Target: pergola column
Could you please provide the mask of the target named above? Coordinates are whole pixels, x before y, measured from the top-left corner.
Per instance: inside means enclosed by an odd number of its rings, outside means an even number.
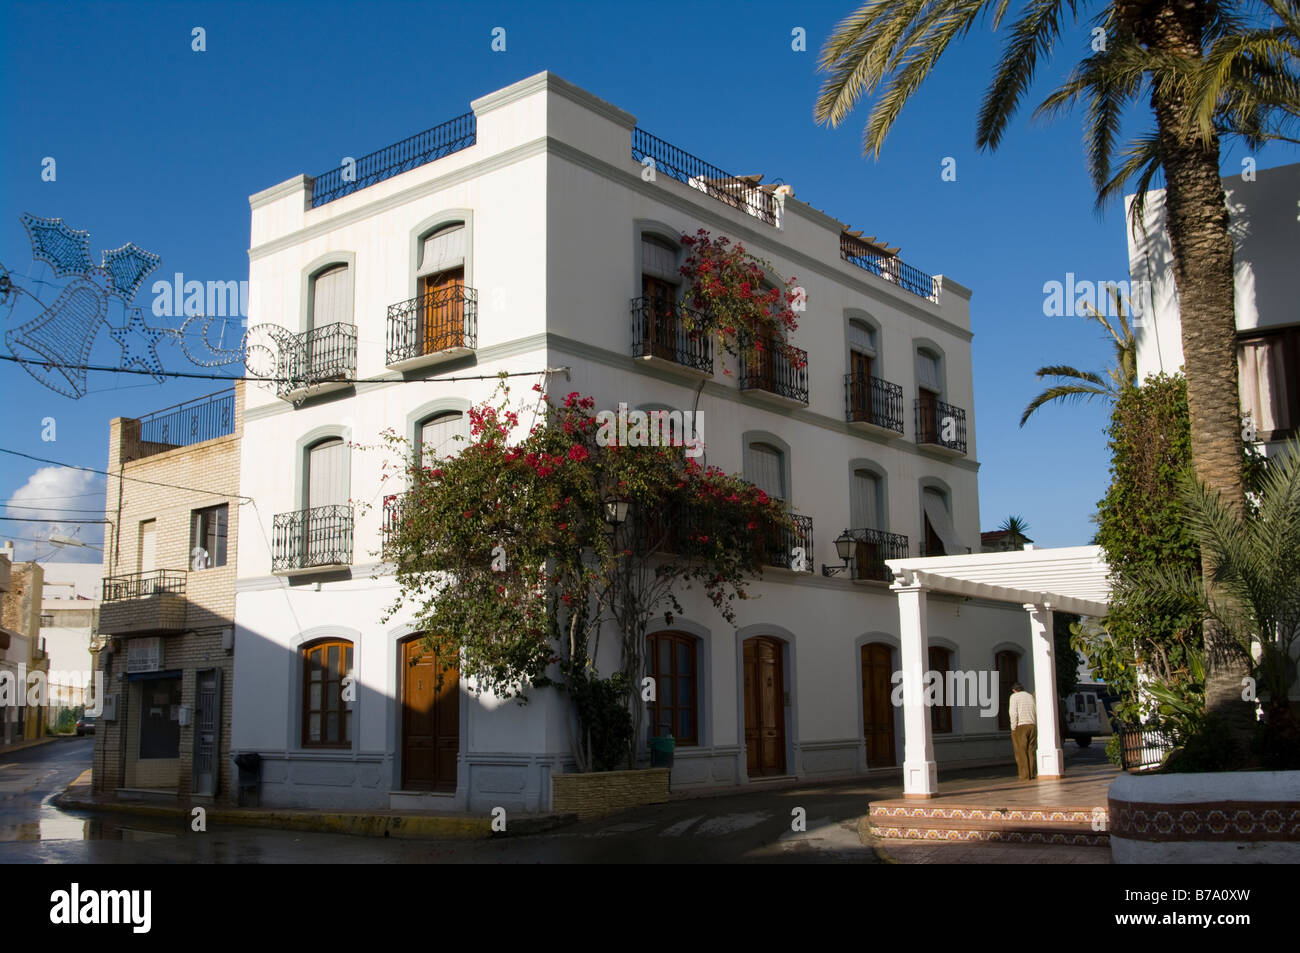
[[[894,584],[898,599],[900,623],[904,730],[904,797],[933,798],[938,792],[936,763],[934,759],[930,714],[924,698],[924,682],[928,656],[927,631],[927,601],[925,588],[921,584],[903,585]]]
[[[1059,779],[1063,774],[1064,759],[1061,744],[1058,707],[1054,631],[1054,613],[1050,604],[1023,604],[1030,621],[1037,726],[1037,772],[1040,779]]]

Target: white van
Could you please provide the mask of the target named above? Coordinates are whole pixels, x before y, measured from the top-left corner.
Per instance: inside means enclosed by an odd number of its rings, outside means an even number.
[[[1088,747],[1094,736],[1111,735],[1112,729],[1103,698],[1105,686],[1091,685],[1080,685],[1066,700],[1066,732],[1069,738],[1073,738],[1080,747]]]

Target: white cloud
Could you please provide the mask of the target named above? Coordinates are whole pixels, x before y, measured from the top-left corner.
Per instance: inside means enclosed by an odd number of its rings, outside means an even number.
[[[5,538],[16,537],[45,540],[52,534],[67,536],[97,547],[103,547],[105,525],[61,522],[70,518],[101,519],[105,498],[104,478],[91,472],[62,467],[50,466],[37,469],[6,503],[4,515],[24,519],[37,519],[43,522],[3,522]],[[45,542],[37,543],[15,539],[15,559],[19,561],[55,554],[60,561],[93,563],[102,561],[100,550],[78,547],[55,547]]]

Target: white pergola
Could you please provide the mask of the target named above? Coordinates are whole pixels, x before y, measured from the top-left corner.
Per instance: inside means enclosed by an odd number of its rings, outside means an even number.
[[[891,588],[898,596],[903,687],[904,742],[904,797],[933,797],[939,792],[929,713],[923,696],[928,655],[927,630],[927,594],[931,592],[1021,604],[1029,616],[1038,734],[1037,765],[1039,778],[1050,779],[1063,775],[1063,757],[1057,710],[1053,610],[1093,617],[1105,615],[1110,596],[1109,569],[1098,545],[992,553],[886,560],[895,578]]]

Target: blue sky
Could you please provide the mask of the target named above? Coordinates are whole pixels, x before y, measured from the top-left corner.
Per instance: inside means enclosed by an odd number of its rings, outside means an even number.
[[[799,198],[899,247],[905,261],[971,286],[981,525],[989,530],[1011,512],[1026,518],[1039,545],[1080,545],[1092,537],[1091,514],[1106,485],[1105,409],[1099,404],[1049,408],[1020,430],[1019,413],[1039,388],[1032,371],[1052,362],[1101,369],[1111,356],[1100,330],[1076,317],[1043,317],[1043,284],[1071,273],[1092,280],[1127,280],[1123,216],[1118,204],[1097,215],[1083,160],[1078,114],[1045,126],[1022,111],[996,154],[974,148],[975,116],[1000,40],[984,25],[954,47],[898,122],[878,163],[860,156],[865,109],[833,132],[813,123],[817,49],[854,3],[531,4],[317,3],[9,4],[0,41],[0,75],[7,115],[0,198],[0,259],[19,285],[40,292],[47,306],[59,290],[31,282],[54,277],[31,257],[20,214],[59,217],[90,234],[91,256],[131,241],[163,257],[152,281],[179,272],[201,281],[247,279],[248,195],[300,173],[314,174],[467,111],[470,100],[546,68],[633,113],[646,129],[736,174],[761,173],[793,184]],[[91,372],[80,401],[55,394],[11,362],[1,362],[5,448],[82,466],[105,467],[109,419],[143,414],[221,388],[222,384]],[[0,453],[0,500],[11,501],[5,516],[51,515],[42,507],[101,507],[103,483]],[[1035,105],[1086,49],[1082,28],[1070,35],[1027,99]],[[116,364],[120,352],[106,332],[97,337],[90,363]],[[1274,146],[1257,156],[1261,168],[1297,161],[1296,148]],[[45,526],[4,521],[0,538],[31,539]],[[6,316],[6,331],[35,317],[40,310],[27,298]],[[169,370],[194,370],[170,347],[160,351]],[[206,52],[191,50],[192,28],[206,30]],[[945,156],[957,161],[956,182],[940,179]],[[41,181],[43,158],[56,159],[56,181]],[[807,52],[790,48],[795,27],[806,29]],[[495,27],[505,28],[505,52],[490,49]],[[1238,153],[1224,153],[1224,171],[1240,170]],[[42,440],[45,418],[54,418],[56,440]],[[152,296],[147,286],[135,300],[148,314]]]

